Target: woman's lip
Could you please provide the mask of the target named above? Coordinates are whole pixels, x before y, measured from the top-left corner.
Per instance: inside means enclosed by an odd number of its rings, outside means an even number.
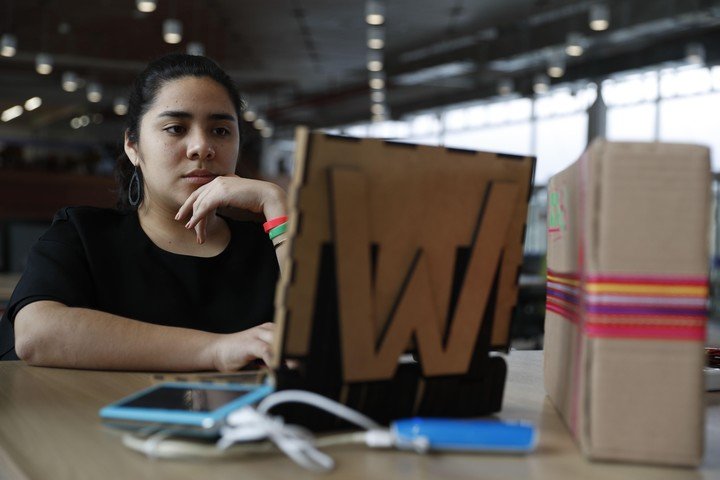
[[[193,184],[200,184],[200,185],[208,183],[215,179],[218,175],[191,175],[183,177],[186,182]]]

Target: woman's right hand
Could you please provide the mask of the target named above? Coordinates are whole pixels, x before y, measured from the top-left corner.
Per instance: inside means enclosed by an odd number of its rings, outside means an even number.
[[[220,335],[211,345],[213,362],[217,371],[228,372],[236,371],[255,359],[262,359],[267,365],[271,365],[274,328],[274,323],[268,322],[237,333]]]

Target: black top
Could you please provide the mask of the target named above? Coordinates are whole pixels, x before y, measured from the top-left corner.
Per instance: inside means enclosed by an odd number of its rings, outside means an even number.
[[[27,304],[41,300],[54,300],[69,306],[89,308],[155,324],[183,327],[218,333],[237,332],[273,319],[274,286],[280,273],[272,244],[259,224],[225,219],[231,229],[231,240],[227,248],[215,257],[203,258],[170,253],[156,246],[142,230],[136,213],[89,207],[67,207],[57,213],[50,228],[32,248],[23,274],[12,295],[5,314],[0,321],[0,359],[16,359],[12,326],[16,313]]]

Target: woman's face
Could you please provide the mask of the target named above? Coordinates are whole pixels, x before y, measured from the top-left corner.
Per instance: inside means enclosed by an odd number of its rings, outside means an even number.
[[[167,209],[174,214],[193,191],[216,177],[234,173],[239,152],[239,130],[237,114],[233,104],[225,88],[210,78],[187,76],[167,82],[160,88],[152,105],[142,118],[139,127],[139,142],[133,143],[126,136],[125,149],[131,161],[142,169],[144,181],[144,207]]]

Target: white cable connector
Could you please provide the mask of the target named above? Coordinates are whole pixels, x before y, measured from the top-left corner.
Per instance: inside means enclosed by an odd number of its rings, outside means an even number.
[[[364,433],[364,442],[368,447],[375,448],[393,448],[400,447],[397,436],[395,434],[392,430],[384,429],[379,430],[371,430]],[[410,449],[415,451],[418,453],[426,453],[430,448],[430,441],[425,437],[419,436],[410,440],[406,439],[402,446],[406,449]]]
[[[366,445],[372,448],[390,448],[394,447],[395,443],[395,437],[389,430],[385,429],[376,429],[365,432],[364,437],[364,441]]]

